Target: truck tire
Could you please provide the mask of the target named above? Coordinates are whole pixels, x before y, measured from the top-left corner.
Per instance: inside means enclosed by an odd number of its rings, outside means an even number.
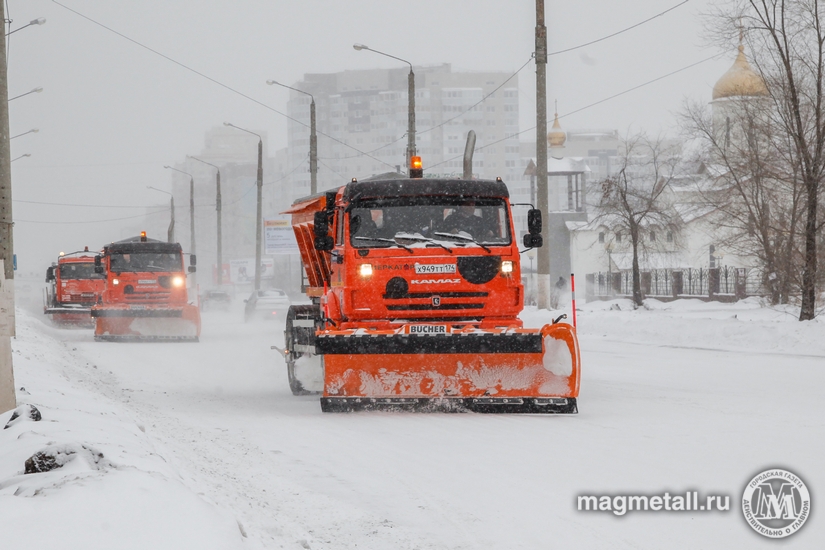
[[[305,365],[300,369],[295,366],[299,359],[306,356],[318,358],[320,372],[316,371],[309,373],[319,378],[323,386],[323,357],[314,355],[306,351],[306,347],[314,347],[315,341],[315,328],[322,328],[321,316],[319,307],[314,305],[296,305],[289,308],[285,325],[285,358],[290,389],[294,395],[316,395],[322,393],[321,389],[309,388],[305,377],[303,381],[301,376],[307,368],[313,369]],[[295,326],[295,320],[313,321],[313,326]]]

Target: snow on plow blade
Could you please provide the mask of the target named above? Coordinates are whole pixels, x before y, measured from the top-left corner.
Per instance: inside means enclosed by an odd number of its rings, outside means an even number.
[[[324,358],[324,392],[321,402],[324,412],[348,412],[362,410],[394,410],[499,413],[576,413],[580,370],[580,358],[575,329],[567,324],[553,324],[540,329],[472,330],[425,336],[366,330],[327,331],[318,335],[316,346]]]
[[[91,314],[95,321],[95,340],[102,341],[198,341],[201,327],[199,308],[188,304],[181,307],[152,307],[148,305],[139,309],[126,306],[115,307],[109,306],[93,308]]]

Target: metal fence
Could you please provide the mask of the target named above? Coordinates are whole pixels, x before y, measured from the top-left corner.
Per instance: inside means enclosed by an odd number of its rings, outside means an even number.
[[[765,294],[762,271],[754,268],[739,268],[725,266],[717,268],[698,268],[645,270],[640,273],[641,289],[643,296],[662,298],[692,297],[734,300],[750,296]],[[606,273],[602,272],[586,275],[586,298],[633,296],[632,270],[624,270],[619,272]]]

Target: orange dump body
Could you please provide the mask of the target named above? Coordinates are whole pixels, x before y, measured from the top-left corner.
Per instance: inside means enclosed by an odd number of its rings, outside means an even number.
[[[306,293],[317,304],[315,313],[304,306],[293,327],[288,319],[286,348],[291,387],[294,377],[313,355],[322,357],[322,410],[329,411],[388,409],[547,413],[576,413],[581,358],[574,328],[561,322],[538,329],[525,329],[517,315],[523,310],[524,290],[521,281],[519,254],[506,187],[501,181],[401,180],[354,182],[336,191],[297,202],[290,211],[308,282]],[[470,223],[480,238],[450,228],[453,214],[469,201]],[[329,228],[326,236],[315,233],[315,221],[318,212],[325,214]]]
[[[62,326],[72,326],[89,327],[94,324],[90,315],[91,307],[98,302],[105,286],[105,277],[94,272],[94,253],[84,251],[59,256],[57,263],[48,269],[46,280],[50,284],[45,296],[44,313],[51,316],[53,323]]]
[[[95,321],[95,340],[130,341],[198,341],[201,325],[198,305],[188,303],[186,280],[181,248],[178,243],[167,243],[141,237],[136,237],[105,246],[101,259],[101,266],[106,274],[106,283],[101,302],[92,308],[91,314]]]

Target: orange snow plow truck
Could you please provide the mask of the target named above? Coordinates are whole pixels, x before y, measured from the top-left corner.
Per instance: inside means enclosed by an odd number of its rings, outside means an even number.
[[[140,236],[112,243],[104,247],[103,254],[95,257],[96,272],[106,274],[106,286],[100,303],[92,307],[91,315],[95,320],[95,340],[126,341],[198,341],[201,325],[198,305],[188,303],[186,277],[181,246],[177,243],[169,243],[147,238],[144,231]],[[189,272],[195,272],[196,257],[191,254]]]
[[[49,285],[44,291],[44,314],[50,315],[53,323],[59,326],[68,326],[91,327],[93,323],[90,315],[91,307],[97,303],[105,286],[105,276],[95,272],[94,254],[86,247],[84,251],[73,252],[68,254],[60,253],[57,263],[47,268],[46,281]]]
[[[307,278],[306,292],[313,304],[291,306],[286,320],[284,353],[293,394],[321,393],[321,407],[324,412],[347,412],[361,410],[396,410],[500,413],[577,413],[581,357],[574,327],[558,321],[538,329],[524,329],[518,316],[523,308],[524,292],[507,186],[500,180],[425,179],[354,180],[340,189],[297,200],[289,210]],[[541,213],[531,209],[528,216],[529,233],[523,236],[525,247],[541,246]]]

